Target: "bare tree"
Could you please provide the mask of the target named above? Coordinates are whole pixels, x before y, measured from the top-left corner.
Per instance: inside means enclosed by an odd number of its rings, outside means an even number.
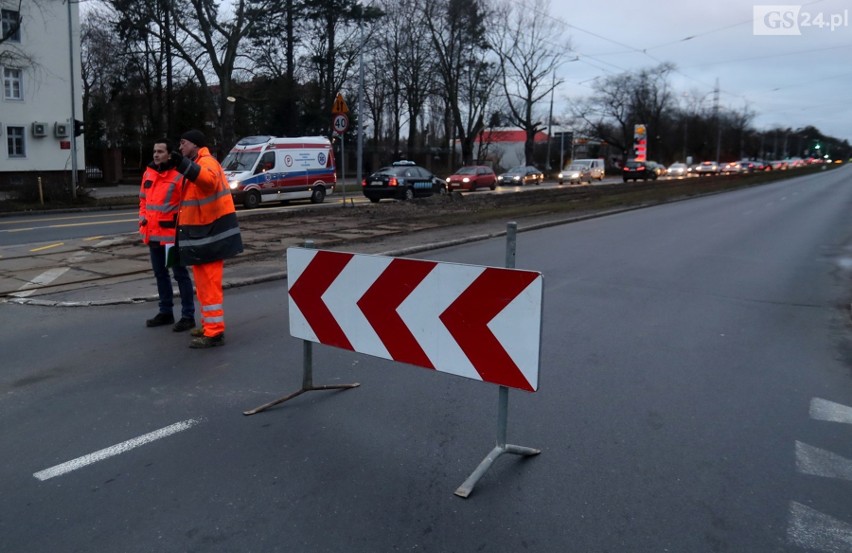
[[[484,117],[488,100],[498,74],[496,64],[490,60],[492,53],[485,34],[488,13],[485,4],[479,0],[438,0],[426,3],[425,22],[429,30],[436,63],[436,69],[441,81],[440,93],[445,100],[445,136],[451,141],[454,136],[460,141],[463,163],[471,162],[473,155],[473,144],[477,136],[485,126]],[[449,162],[451,167],[454,163],[455,151],[451,144]]]
[[[315,31],[311,36],[316,38],[308,44],[310,55],[308,61],[315,69],[314,74],[318,76],[320,93],[319,108],[323,114],[327,114],[330,128],[330,111],[337,92],[341,91],[357,61],[361,35],[357,24],[370,24],[385,15],[381,10],[373,6],[363,6],[354,0],[305,0],[306,15],[312,22],[312,27]]]
[[[171,52],[187,66],[206,95],[209,105],[215,109],[217,116],[215,128],[217,141],[224,151],[234,143],[234,103],[230,100],[235,76],[243,69],[238,66],[238,61],[247,44],[247,38],[271,10],[275,0],[236,0],[226,6],[212,0],[166,0],[162,2],[142,3],[131,0],[107,0],[122,17],[123,24],[130,27],[143,28],[163,43],[169,45]],[[158,9],[165,11],[162,15]]]
[[[267,76],[282,85],[281,105],[277,112],[281,114],[284,133],[291,136],[297,132],[298,108],[298,82],[306,78],[305,71],[299,72],[300,65],[296,63],[298,48],[302,44],[301,36],[308,36],[304,18],[305,6],[303,0],[284,0],[275,4],[250,34],[252,39],[249,55],[257,64],[250,72]],[[249,100],[256,101],[257,97]]]
[[[668,75],[674,68],[671,64],[665,63],[653,68],[619,74],[595,80],[592,86],[594,94],[577,105],[574,110],[574,115],[585,122],[588,133],[618,148],[626,155],[632,148],[633,125],[642,123],[648,126],[649,136],[660,136],[665,134],[662,126],[664,114],[674,107],[674,101],[668,82]]]
[[[556,44],[550,38],[560,36],[555,20],[544,18],[540,15],[549,11],[549,0],[535,0],[533,7],[512,3],[505,3],[501,9],[506,26],[493,27],[495,47],[499,55],[501,74],[501,81],[511,123],[525,131],[526,138],[524,148],[526,164],[534,164],[535,135],[546,127],[545,118],[538,108],[541,101],[548,97],[562,81],[554,79],[555,71],[562,62],[566,51],[570,51],[570,43]]]

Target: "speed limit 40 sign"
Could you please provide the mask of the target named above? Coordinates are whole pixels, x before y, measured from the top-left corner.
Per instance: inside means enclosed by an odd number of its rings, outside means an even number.
[[[349,124],[349,120],[346,114],[341,113],[335,115],[333,119],[333,128],[335,132],[339,134],[343,134],[348,128]]]

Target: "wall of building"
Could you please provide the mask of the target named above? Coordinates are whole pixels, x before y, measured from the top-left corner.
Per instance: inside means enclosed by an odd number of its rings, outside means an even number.
[[[22,99],[8,99],[4,90],[0,89],[0,184],[29,185],[37,175],[52,182],[71,182],[71,141],[75,140],[72,113],[72,96],[76,118],[82,120],[82,89],[79,12],[77,1],[70,3],[70,38],[69,33],[69,2],[60,0],[43,0],[39,2],[23,1],[20,6],[22,20],[20,42],[8,41],[0,44],[0,63],[22,69]],[[8,127],[24,127],[24,157],[9,156]],[[79,181],[83,180],[84,162],[83,139],[81,135],[76,141]],[[18,1],[0,0],[0,7],[7,10],[18,10]],[[35,136],[33,123],[43,123],[44,136]],[[64,125],[67,136],[57,136],[57,124]],[[0,67],[0,79],[4,75]]]

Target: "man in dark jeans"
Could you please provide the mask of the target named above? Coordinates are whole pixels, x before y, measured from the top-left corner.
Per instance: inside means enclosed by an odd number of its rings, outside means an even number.
[[[176,324],[173,312],[173,289],[167,261],[167,253],[175,243],[177,213],[180,205],[182,175],[176,171],[170,159],[170,153],[174,147],[166,140],[160,140],[154,143],[153,160],[144,173],[140,193],[139,226],[143,240],[149,247],[152,266],[156,280],[159,299],[159,311],[156,316],[146,321],[146,326],[153,327],[172,324],[174,332],[180,332],[192,329],[195,325],[195,313],[193,285],[187,268],[176,263],[170,263],[174,279],[177,283],[181,300],[181,318]]]

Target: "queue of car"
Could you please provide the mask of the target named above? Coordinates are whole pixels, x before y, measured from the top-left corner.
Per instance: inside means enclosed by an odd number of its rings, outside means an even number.
[[[491,167],[484,165],[465,165],[443,180],[427,169],[419,166],[412,161],[403,160],[382,168],[362,180],[363,193],[372,203],[384,198],[405,200],[457,191],[473,191],[486,188],[494,191],[497,186],[524,186],[530,184],[541,185],[545,179],[544,173],[534,166],[517,166],[497,175]],[[652,160],[639,161],[632,159],[625,162],[621,169],[622,182],[656,180],[661,177],[680,178],[695,176],[744,174],[762,171],[781,170],[818,162],[794,158],[780,161],[767,161],[760,159],[746,159],[722,163],[708,159],[692,165],[681,162],[672,163],[668,167]],[[580,185],[605,178],[604,159],[576,159],[556,175],[557,184]]]

